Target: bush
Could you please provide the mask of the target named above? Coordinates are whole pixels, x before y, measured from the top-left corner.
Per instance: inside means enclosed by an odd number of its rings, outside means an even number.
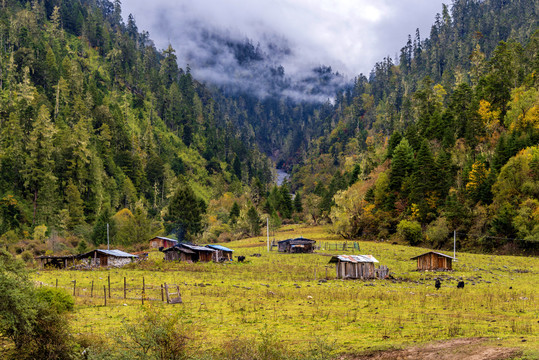
[[[36,298],[40,301],[44,302],[61,314],[62,313],[73,310],[74,306],[74,300],[72,296],[68,294],[65,290],[61,289],[46,287],[36,288]]]
[[[397,227],[397,232],[400,237],[411,245],[413,246],[419,244],[422,239],[422,232],[421,225],[416,221],[401,220]]]
[[[46,234],[48,230],[47,226],[45,225],[39,225],[34,228],[33,237],[34,240],[42,241],[46,239],[47,238]]]
[[[448,238],[450,232],[448,223],[445,217],[440,217],[434,221],[427,227],[426,234],[426,238],[431,244],[437,248],[439,248],[443,246]]]
[[[33,263],[34,258],[33,257],[32,253],[30,251],[26,250],[21,253],[21,257],[24,262],[27,263]]]
[[[61,294],[57,290],[44,288],[36,289],[28,277],[27,271],[23,262],[14,258],[11,254],[0,249],[0,286],[3,290],[0,294],[0,332],[5,340],[9,340],[13,344],[12,353],[6,352],[1,353],[2,358],[25,359],[74,359],[76,345],[69,329],[67,319],[63,314],[69,308],[70,304],[65,295]]]
[[[188,358],[189,330],[180,320],[179,315],[174,315],[164,314],[154,309],[149,309],[142,318],[137,321],[124,325],[124,329],[116,338],[119,347],[117,351],[116,358],[135,359],[160,359],[179,360]]]

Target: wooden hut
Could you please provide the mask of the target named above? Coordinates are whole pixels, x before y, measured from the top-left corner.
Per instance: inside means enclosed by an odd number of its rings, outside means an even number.
[[[153,238],[149,241],[150,248],[162,248],[164,249],[169,248],[175,246],[178,242],[178,240],[158,236]]]
[[[118,267],[123,266],[132,262],[139,257],[133,254],[127,253],[120,250],[111,250],[97,249],[77,256],[77,258],[87,262],[88,265],[93,266],[114,266]]]
[[[178,246],[174,246],[163,250],[164,256],[164,260],[167,261],[193,261],[195,253],[194,251],[185,247]]]
[[[190,244],[180,243],[173,247],[164,250],[165,260],[170,261],[176,261],[209,262],[213,260],[216,250],[211,249],[207,247],[203,247]]]
[[[278,242],[278,252],[295,253],[312,253],[314,250],[314,246],[317,242],[315,240],[305,239],[301,237],[299,238],[283,240]]]
[[[410,259],[413,260],[417,259],[417,271],[432,270],[440,270],[438,271],[447,270],[452,270],[452,257],[441,253],[431,251],[420,255],[416,256]]]
[[[205,246],[209,248],[215,250],[214,257],[214,261],[218,262],[231,261],[232,261],[233,251],[233,250],[220,245],[207,245]]]
[[[43,255],[45,256],[39,256],[35,258],[39,263],[41,268],[50,267],[61,269],[65,269],[70,266],[74,266],[77,258],[75,255],[55,256]]]
[[[336,265],[337,278],[344,279],[373,279],[377,278],[382,279],[386,277],[389,272],[387,266],[382,266],[379,268],[375,268],[375,263],[379,262],[371,255],[335,255],[330,259],[329,263],[335,263]]]

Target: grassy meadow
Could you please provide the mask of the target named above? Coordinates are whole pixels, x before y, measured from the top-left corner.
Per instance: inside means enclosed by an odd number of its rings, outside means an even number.
[[[233,339],[261,339],[269,337],[291,351],[300,353],[322,348],[337,354],[355,354],[379,349],[400,348],[436,340],[466,337],[488,337],[496,345],[521,348],[525,358],[539,358],[539,295],[539,259],[527,257],[480,255],[457,252],[458,261],[453,263],[454,272],[416,272],[416,263],[409,259],[428,250],[386,243],[359,242],[360,252],[348,250],[349,254],[371,254],[389,268],[394,280],[336,280],[335,264],[328,264],[330,254],[343,254],[342,250],[320,250],[313,254],[279,254],[275,248],[268,254],[264,236],[223,244],[235,250],[234,256],[246,255],[245,263],[170,263],[162,261],[162,253],[152,251],[144,264],[116,269],[89,271],[39,270],[33,274],[34,280],[49,286],[65,287],[71,294],[76,280],[76,309],[70,320],[75,333],[107,338],[122,331],[124,324],[139,321],[146,312],[175,314],[189,332],[191,341],[201,350],[211,350],[224,346]],[[275,234],[275,240],[301,236],[323,242],[344,243],[341,239],[319,227],[287,226]],[[184,304],[170,305],[162,302],[160,285],[165,283],[179,285]],[[112,297],[104,307],[103,289],[110,274]],[[435,277],[443,278],[441,290],[434,289]],[[144,306],[141,301],[143,277],[146,288]],[[465,281],[465,289],[456,289],[459,280]],[[124,276],[127,284],[127,300],[123,292]],[[93,297],[90,297],[92,280],[94,284]]]

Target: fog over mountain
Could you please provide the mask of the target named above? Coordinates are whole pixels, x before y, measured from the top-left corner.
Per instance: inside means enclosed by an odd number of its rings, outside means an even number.
[[[394,58],[407,39],[408,34],[414,34],[416,27],[420,29],[422,38],[427,37],[436,13],[441,11],[442,0],[382,0],[374,2],[365,0],[278,0],[272,1],[250,0],[231,0],[227,1],[207,0],[156,0],[152,1],[130,0],[122,4],[124,16],[133,13],[139,29],[149,31],[158,48],[166,48],[169,43],[176,49],[179,65],[185,67],[188,63],[195,77],[199,80],[215,84],[230,90],[239,89],[263,96],[279,92],[293,98],[304,100],[324,100],[334,95],[334,90],[361,73],[368,74],[376,62],[387,56]]]

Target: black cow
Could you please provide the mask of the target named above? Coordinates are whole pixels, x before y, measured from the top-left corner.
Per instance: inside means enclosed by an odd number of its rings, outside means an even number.
[[[437,290],[441,287],[441,283],[439,279],[436,279],[435,282],[435,287]]]
[[[243,262],[245,260],[245,256],[238,256],[238,262]]]
[[[457,288],[464,288],[464,281],[459,281],[457,285]]]

